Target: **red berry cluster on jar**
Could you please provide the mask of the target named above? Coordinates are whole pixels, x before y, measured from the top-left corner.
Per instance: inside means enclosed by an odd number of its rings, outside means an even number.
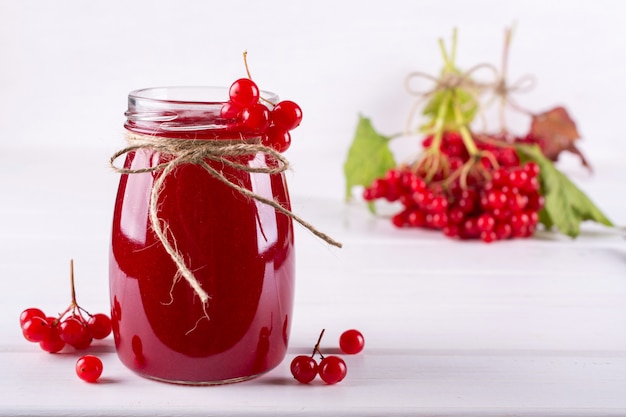
[[[320,349],[320,345],[325,329],[323,329],[313,350],[311,355],[298,355],[291,360],[290,370],[295,380],[303,384],[311,383],[318,375],[325,384],[332,385],[342,381],[347,376],[347,364],[342,358],[336,355],[323,355]],[[340,337],[339,342],[339,347],[342,352],[348,354],[357,354],[363,350],[365,341],[361,332],[355,329],[351,329],[343,332]],[[320,363],[315,358],[316,354],[320,356]]]
[[[74,285],[73,261],[70,265],[71,287],[71,301],[69,306],[61,313],[57,315],[48,315],[41,309],[34,307],[28,308],[21,312],[19,320],[23,336],[27,341],[38,344],[42,350],[51,353],[57,353],[68,347],[78,350],[84,350],[89,348],[94,340],[105,339],[112,332],[112,322],[108,315],[101,313],[91,314],[77,303]],[[79,358],[76,367],[77,373],[80,378],[93,383],[99,377],[102,370],[102,364],[99,358],[90,355]]]
[[[449,237],[464,239],[480,239],[486,242],[505,239],[530,237],[534,233],[544,201],[540,193],[539,166],[533,162],[521,164],[513,147],[495,138],[476,140],[476,152],[472,156],[463,145],[463,138],[456,132],[446,132],[442,135],[438,152],[426,152],[424,157],[414,163],[389,170],[384,177],[374,180],[370,186],[364,189],[363,198],[368,201],[383,199],[390,201],[399,201],[402,205],[402,210],[392,217],[393,224],[399,227],[418,227],[440,230]],[[429,136],[422,143],[427,151],[433,145],[433,137]]]
[[[299,126],[302,120],[302,111],[299,105],[292,101],[286,100],[274,103],[263,97],[261,91],[255,82],[251,79],[248,69],[245,52],[244,61],[249,78],[241,78],[232,83],[229,89],[229,101],[223,104],[219,116],[227,120],[243,133],[261,136],[261,143],[279,152],[284,152],[290,147],[291,141],[290,131]]]

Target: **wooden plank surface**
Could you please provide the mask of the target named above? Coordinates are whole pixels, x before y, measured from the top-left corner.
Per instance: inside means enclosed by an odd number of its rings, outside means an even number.
[[[0,188],[3,194],[0,209],[0,271],[3,299],[0,320],[0,416],[343,416],[622,416],[626,414],[626,242],[620,234],[586,224],[581,237],[574,241],[543,232],[533,239],[490,244],[452,241],[434,232],[394,229],[387,220],[372,218],[359,203],[346,205],[341,199],[293,191],[294,210],[320,228],[345,243],[342,250],[330,248],[301,228],[297,228],[297,291],[291,343],[287,358],[278,368],[253,381],[221,387],[183,387],[146,380],[127,370],[117,359],[111,338],[94,343],[93,349],[104,361],[105,371],[99,384],[85,384],[75,376],[73,368],[78,353],[47,354],[22,339],[17,321],[20,310],[33,305],[54,313],[69,303],[68,259],[75,258],[79,301],[93,310],[108,309],[107,255],[111,213],[116,183],[101,153],[18,151],[0,156]],[[332,352],[342,331],[353,326],[364,331],[367,349],[359,355],[346,357],[349,376],[337,386],[298,385],[289,375],[288,364],[293,355],[310,351],[321,328],[327,328],[323,345]],[[626,222],[625,200],[613,192],[626,178],[609,160],[595,175],[580,182],[617,222]],[[306,190],[306,181],[298,178],[298,190]]]

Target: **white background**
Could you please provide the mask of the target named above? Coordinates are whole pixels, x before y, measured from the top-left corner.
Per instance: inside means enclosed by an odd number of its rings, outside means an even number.
[[[453,27],[459,28],[458,65],[464,70],[481,61],[499,64],[505,26],[517,25],[510,58],[510,80],[531,72],[539,81],[533,92],[517,96],[518,102],[536,112],[564,103],[574,116],[584,139],[581,146],[591,156],[625,149],[621,135],[623,99],[626,94],[626,37],[623,26],[626,4],[620,1],[493,1],[485,0],[463,1],[286,1],[165,1],[161,0],[88,2],[76,0],[44,1],[22,0],[0,0],[0,147],[65,147],[112,151],[121,144],[123,116],[127,93],[136,88],[173,85],[226,85],[245,74],[241,54],[247,49],[253,77],[262,88],[301,103],[306,119],[294,136],[294,143],[288,155],[296,167],[312,150],[327,149],[329,155],[345,155],[359,112],[374,119],[376,127],[384,133],[394,133],[403,129],[412,100],[403,89],[403,79],[410,71],[419,70],[434,74],[442,67],[436,39],[449,41]],[[522,119],[517,125],[523,132],[527,121]]]

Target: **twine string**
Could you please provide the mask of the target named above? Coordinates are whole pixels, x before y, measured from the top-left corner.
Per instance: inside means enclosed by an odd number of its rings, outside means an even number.
[[[508,84],[505,76],[499,72],[494,65],[487,63],[480,63],[461,73],[447,72],[440,77],[436,77],[427,73],[419,71],[412,72],[407,75],[404,82],[405,89],[409,94],[418,97],[410,111],[407,126],[407,131],[410,131],[410,123],[415,117],[416,112],[424,102],[440,92],[448,90],[462,89],[470,94],[478,107],[478,111],[484,121],[483,113],[484,109],[480,102],[479,97],[483,92],[492,90],[495,97],[499,97],[504,101],[509,102],[513,107],[517,108],[511,97],[511,93],[515,92],[522,93],[531,90],[535,84],[535,78],[529,75],[523,76],[514,83]],[[478,70],[490,69],[494,76],[494,80],[490,82],[481,82],[475,81],[471,78]],[[413,87],[413,82],[420,79],[430,81],[435,85],[428,89],[417,89]]]
[[[447,72],[442,77],[436,77],[421,71],[415,71],[408,74],[405,79],[405,88],[408,93],[419,98],[428,98],[440,91],[459,88],[465,89],[471,92],[477,90],[481,91],[487,88],[495,86],[497,82],[487,83],[479,83],[471,78],[474,73],[482,69],[488,69],[492,71],[497,78],[498,71],[494,66],[488,63],[482,63],[474,66],[462,73]],[[411,87],[411,82],[417,79],[425,79],[435,84],[431,89],[425,90],[418,90]]]
[[[114,153],[111,157],[109,163],[113,170],[121,174],[135,174],[161,172],[152,187],[149,206],[149,218],[151,227],[166,251],[177,267],[177,274],[184,278],[202,302],[206,315],[206,306],[210,298],[188,266],[182,254],[177,247],[176,240],[166,221],[159,216],[159,202],[165,181],[177,167],[186,164],[198,165],[214,178],[245,196],[272,207],[277,211],[289,217],[329,244],[341,248],[342,244],[316,228],[276,201],[255,193],[229,179],[219,170],[212,167],[206,160],[214,161],[247,173],[279,174],[289,169],[289,162],[283,155],[271,148],[254,142],[207,140],[187,140],[141,135],[127,132],[128,146]],[[127,168],[115,166],[115,162],[119,157],[140,150],[150,150],[166,155],[170,155],[174,158],[150,167],[140,168]],[[254,167],[236,162],[230,159],[237,156],[254,155],[260,153],[273,157],[277,164],[269,166]]]

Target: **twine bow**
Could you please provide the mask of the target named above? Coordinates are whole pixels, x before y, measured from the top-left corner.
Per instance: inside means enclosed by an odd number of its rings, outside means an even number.
[[[498,81],[491,83],[481,83],[473,80],[472,75],[476,72],[482,69],[490,69],[494,74],[494,78],[498,78],[498,71],[493,65],[486,63],[476,65],[463,73],[450,72],[446,72],[440,77],[436,77],[421,71],[415,71],[408,74],[405,79],[405,89],[409,94],[418,97],[413,105],[410,112],[406,130],[409,131],[411,122],[415,117],[417,111],[424,102],[440,92],[448,90],[462,89],[470,94],[478,107],[480,113],[482,116],[482,109],[480,105],[479,96],[487,89],[496,85]],[[434,83],[432,88],[425,90],[421,90],[413,88],[412,83],[417,79],[425,79]]]
[[[409,126],[421,104],[440,92],[448,90],[461,89],[469,93],[478,107],[478,111],[485,125],[484,108],[491,104],[491,100],[484,107],[479,100],[479,96],[487,91],[492,91],[494,99],[500,98],[503,103],[507,103],[519,111],[526,112],[511,99],[511,92],[525,92],[530,90],[534,87],[535,81],[534,77],[526,74],[513,83],[509,84],[505,75],[506,67],[501,73],[494,65],[487,63],[479,63],[463,73],[446,72],[440,77],[436,77],[421,71],[415,71],[408,74],[405,79],[405,89],[409,94],[418,97],[411,109],[407,125],[408,132]],[[493,74],[494,78],[493,82],[480,82],[472,80],[472,75],[481,69],[489,69]],[[432,88],[424,90],[415,89],[412,84],[417,79],[425,79],[435,84]]]
[[[151,226],[166,251],[177,266],[177,277],[182,276],[192,288],[205,307],[210,297],[200,284],[186,263],[184,258],[177,247],[175,239],[167,223],[159,217],[159,200],[165,180],[178,166],[185,164],[199,165],[214,178],[245,196],[268,205],[299,223],[328,244],[338,247],[342,245],[275,201],[255,193],[233,182],[224,176],[221,171],[208,164],[207,160],[216,161],[241,171],[251,173],[278,174],[289,169],[289,163],[285,157],[273,149],[258,143],[235,141],[203,140],[187,140],[141,135],[127,132],[128,146],[118,151],[112,155],[109,162],[111,167],[120,174],[136,174],[154,172],[162,172],[152,186],[149,207],[149,218]],[[166,155],[172,155],[172,159],[151,167],[134,169],[117,167],[114,162],[118,157],[139,150],[151,150]],[[235,162],[229,158],[247,155],[255,155],[259,153],[269,155],[276,160],[276,166],[254,167]]]

